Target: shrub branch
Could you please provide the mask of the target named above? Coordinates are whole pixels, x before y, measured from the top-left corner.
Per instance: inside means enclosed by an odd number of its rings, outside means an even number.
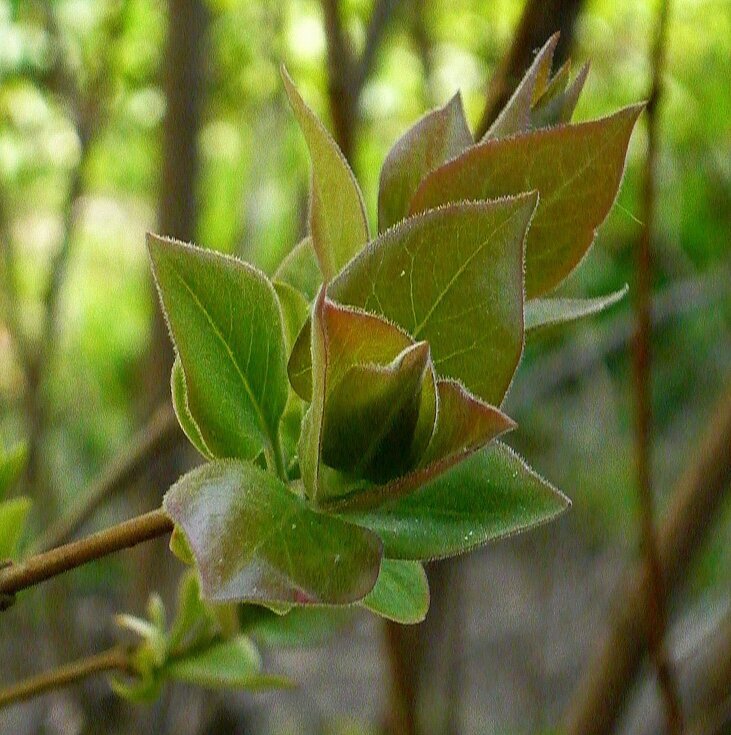
[[[106,529],[79,540],[31,557],[22,563],[8,565],[0,571],[0,609],[5,609],[12,604],[15,593],[92,561],[152,539],[172,532],[174,523],[162,509],[158,509]]]
[[[45,693],[76,683],[90,676],[105,672],[116,671],[133,674],[129,651],[120,645],[98,654],[60,667],[52,671],[32,677],[0,690],[0,709],[16,703],[22,702]]]

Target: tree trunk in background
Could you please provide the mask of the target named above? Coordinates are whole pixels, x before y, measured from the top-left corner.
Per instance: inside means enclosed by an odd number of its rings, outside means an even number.
[[[510,48],[495,72],[488,87],[486,107],[475,134],[476,141],[481,139],[512,94],[519,81],[533,60],[534,53],[554,32],[559,31],[561,35],[554,56],[556,66],[567,58],[573,40],[576,20],[584,4],[584,0],[528,0],[514,35]]]
[[[204,72],[204,43],[208,19],[203,0],[169,0],[169,21],[163,84],[167,105],[164,123],[158,223],[158,233],[187,241],[194,240],[197,221],[197,184],[199,165],[197,139],[200,126]],[[147,375],[148,385],[148,409],[158,405],[169,394],[169,379],[173,358],[173,352],[167,328],[155,297],[150,363]]]

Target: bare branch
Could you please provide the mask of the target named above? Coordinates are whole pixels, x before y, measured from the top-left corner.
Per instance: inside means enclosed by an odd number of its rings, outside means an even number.
[[[58,668],[52,671],[38,675],[8,687],[0,691],[0,709],[70,685],[96,674],[112,671],[116,671],[133,674],[133,670],[130,653],[127,649],[118,646],[101,653]]]
[[[85,538],[34,556],[21,563],[9,565],[0,570],[0,608],[9,607],[12,603],[15,593],[92,561],[172,532],[174,523],[162,509],[158,509],[91,535]]]

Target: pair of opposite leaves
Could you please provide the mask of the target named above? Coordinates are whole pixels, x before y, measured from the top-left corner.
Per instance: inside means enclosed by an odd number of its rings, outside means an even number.
[[[534,193],[499,201],[455,204],[408,219],[380,236],[363,250],[358,228],[351,225],[361,217],[366,240],[367,233],[360,194],[352,174],[327,133],[291,87],[290,96],[310,147],[313,163],[313,192],[310,216],[312,239],[320,268],[327,276],[353,247],[361,251],[330,286],[330,294],[339,301],[371,311],[399,324],[411,337],[428,339],[438,373],[459,378],[476,396],[471,396],[454,383],[443,382],[441,394],[458,394],[474,402],[500,402],[520,357],[523,337],[523,240],[537,200]],[[281,333],[281,317],[243,281],[259,281],[259,288],[273,290],[264,276],[240,264],[241,272],[227,281],[220,273],[197,274],[194,285],[186,281],[185,271],[153,248],[153,262],[187,382],[185,404],[201,428],[200,442],[207,457],[254,457],[262,448],[271,455],[287,392],[281,389],[284,360],[274,344]],[[557,213],[589,198],[595,207],[554,223],[570,246],[552,250],[545,237],[530,241],[542,208],[536,214],[527,245],[528,277],[528,295],[543,294],[557,272],[571,270],[591,242],[595,229],[607,213],[619,185],[627,143],[638,109],[632,108],[594,123],[552,129],[473,146],[452,162],[431,170],[432,163],[419,162],[418,146],[434,127],[429,121],[452,119],[461,106],[453,103],[423,119],[394,148],[383,170],[379,214],[390,199],[384,192],[402,190],[389,184],[389,162],[412,158],[422,167],[416,193],[410,197],[411,207],[436,195],[479,200],[491,195],[485,183],[497,163],[504,162],[496,185],[518,179],[517,191],[539,188],[542,205]],[[417,560],[461,551],[482,541],[555,514],[557,503],[518,523],[506,507],[490,506],[489,500],[500,497],[500,481],[519,476],[528,488],[535,476],[525,477],[526,467],[497,444],[496,448],[447,474],[443,483],[430,483],[429,475],[418,478],[430,487],[396,508],[381,496],[389,512],[355,517],[377,532],[389,557]],[[267,582],[257,593],[256,584],[263,581],[261,558],[242,568],[230,560],[236,556],[230,542],[216,547],[215,554],[198,554],[204,585],[208,579],[210,595],[229,600],[245,588],[252,598],[339,602],[357,600],[376,581],[370,574],[354,591],[347,581],[349,563],[342,564],[331,588],[312,594],[301,592],[308,584],[293,583],[290,552],[302,539],[292,532],[291,546],[283,536],[291,530],[281,525],[274,576],[270,557]],[[415,427],[410,444],[421,447],[427,434],[416,429],[431,383],[424,346],[408,345],[388,363],[375,370],[386,386],[394,373],[419,381],[419,411],[415,410],[416,399],[402,417]],[[213,470],[204,468],[184,487],[179,487],[166,498],[166,507],[191,537],[191,516],[207,525],[200,537],[210,539],[222,514],[199,505],[200,487]],[[314,409],[324,411],[323,400],[312,401],[309,422],[316,430],[305,426],[301,464],[311,492],[316,494],[322,449],[335,465],[347,458],[338,455],[338,447],[322,443],[322,415],[313,418]],[[468,486],[484,480],[492,495],[473,493],[476,505],[460,508],[462,515],[442,547],[431,536],[445,530],[436,523],[428,524],[452,502],[466,500],[455,480]],[[223,371],[191,357],[183,332],[193,325],[207,332],[220,349],[223,343],[229,359]],[[598,308],[543,298],[532,325],[567,319]],[[231,401],[205,401],[206,385],[215,391],[215,382],[235,391],[238,382],[246,383],[248,394],[238,407]],[[243,295],[250,326],[235,351],[247,357],[241,367],[227,343],[235,329]],[[195,292],[202,278],[220,296],[216,315],[203,308]],[[546,67],[546,48],[525,78],[533,79],[528,110],[532,114],[536,87]],[[387,463],[364,462],[355,470],[379,479]],[[526,80],[506,108],[524,119],[520,101],[526,99]],[[187,305],[168,292],[171,278],[188,291]],[[312,360],[317,361],[317,343],[324,335],[321,325],[312,330]],[[541,260],[560,265],[541,285]],[[315,318],[321,322],[328,303],[322,294],[317,303]],[[268,507],[263,515],[279,514],[290,520],[285,503],[279,510]],[[522,502],[519,491],[505,496],[514,509]],[[542,100],[551,87],[556,100],[556,75],[537,97]],[[373,555],[372,543],[364,537],[359,551]],[[343,557],[336,542],[331,550],[335,565]],[[557,181],[554,166],[563,164],[565,179]],[[464,425],[453,435],[466,447]],[[359,543],[352,533],[348,542],[351,551]],[[306,373],[306,369],[292,372],[293,382]],[[507,126],[510,116],[504,112],[498,122]],[[204,569],[215,555],[222,563]],[[414,459],[420,452],[409,449],[403,455]],[[268,519],[248,517],[250,526]],[[351,310],[351,319],[369,318]],[[426,150],[438,149],[433,140],[427,142]],[[480,515],[480,510],[492,512],[492,519]],[[327,376],[322,364],[314,373]],[[535,162],[551,164],[546,172]],[[491,408],[491,419],[502,416]],[[369,364],[347,366],[362,370]]]

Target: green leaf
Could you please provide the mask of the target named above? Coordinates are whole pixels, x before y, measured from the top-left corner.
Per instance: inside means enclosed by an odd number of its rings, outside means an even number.
[[[428,610],[430,597],[427,577],[421,564],[417,562],[387,559],[383,559],[378,580],[374,588],[360,604],[377,615],[402,624],[414,624],[423,621]]]
[[[430,379],[429,346],[425,341],[408,347],[387,366],[372,365],[356,365],[350,368],[327,398],[323,419],[322,442],[322,459],[328,465],[356,478],[365,478],[375,482],[385,482],[406,472],[418,458],[424,446],[414,451],[413,444],[418,422],[425,380]]]
[[[437,382],[438,400],[438,412],[435,430],[427,450],[420,463],[422,467],[455,455],[466,454],[482,447],[501,434],[512,429],[517,425],[511,419],[496,408],[471,396],[458,382],[442,379]]]
[[[413,125],[394,145],[389,152],[381,169],[378,200],[378,210],[379,232],[384,231],[407,216],[410,202],[419,184],[428,173],[460,153],[474,143],[467,124],[461,98],[458,92],[444,107],[429,112]]]
[[[540,99],[536,102],[531,111],[531,128],[536,129],[548,127],[556,124],[569,122],[575,109],[587,78],[589,70],[589,63],[584,64],[571,84],[567,86],[571,63],[567,61],[556,74]]]
[[[246,601],[303,604],[347,604],[363,598],[376,583],[382,547],[376,535],[341,520],[316,512],[273,475],[245,462],[224,460],[212,462],[183,476],[165,495],[163,506],[172,519],[183,529],[196,559],[204,598],[216,602]]]
[[[281,311],[273,287],[264,274],[249,265],[230,257],[197,248],[172,240],[149,235],[148,242],[155,277],[183,371],[190,416],[195,419],[202,441],[214,456],[253,459],[263,451],[272,455],[280,420],[287,398],[285,350]]]
[[[209,641],[215,633],[214,617],[201,599],[199,583],[194,570],[188,570],[180,579],[178,590],[176,615],[168,636],[168,650],[174,654],[178,648],[188,649],[203,641]]]
[[[332,278],[363,246],[369,239],[367,219],[361,191],[350,167],[332,137],[303,100],[283,66],[281,72],[289,100],[309,148],[312,170],[310,208],[309,217],[310,233],[320,269],[326,280]]]
[[[288,284],[304,295],[309,303],[314,299],[322,282],[322,275],[319,268],[313,247],[311,237],[307,236],[296,245],[282,261],[273,276],[273,280]]]
[[[19,543],[23,533],[28,515],[32,504],[30,499],[25,497],[17,497],[0,503],[0,562],[13,558],[17,552]]]
[[[541,298],[527,300],[525,306],[525,325],[526,331],[534,331],[539,329],[573,321],[596,314],[618,303],[629,292],[626,284],[622,289],[604,296],[587,299],[557,298]]]
[[[530,126],[532,104],[538,99],[545,89],[549,79],[553,56],[559,37],[559,33],[554,33],[539,51],[530,67],[505,106],[480,142],[496,138],[502,138],[526,131]],[[535,187],[526,187],[524,191]]]
[[[273,285],[281,307],[283,319],[287,354],[289,354],[296,340],[309,316],[309,304],[304,295],[294,287],[286,283],[274,280]]]
[[[351,612],[349,608],[321,607],[295,608],[283,615],[279,615],[260,605],[239,605],[239,618],[242,631],[250,636],[262,646],[290,648],[315,647],[323,644],[335,630],[351,618]]]
[[[322,454],[325,443],[323,424],[326,409],[335,416],[327,420],[339,427],[348,423],[347,409],[358,391],[349,388],[339,389],[348,371],[359,366],[386,366],[414,344],[410,337],[395,326],[375,316],[336,304],[326,298],[324,287],[315,302],[309,328],[303,330],[295,345],[289,364],[290,379],[294,387],[312,401],[304,418],[299,455],[303,481],[308,494],[317,502],[324,502],[333,497],[351,492],[354,488],[348,481],[323,469]],[[430,363],[427,377],[423,380],[416,426],[407,439],[411,448],[405,458],[410,461],[422,452],[431,437],[436,416],[436,393],[433,370]],[[365,449],[371,438],[362,435],[350,437]],[[353,429],[331,429],[329,433],[351,433]],[[376,430],[374,415],[369,422],[369,430]],[[363,369],[372,373],[370,379],[375,382],[377,370]],[[338,406],[342,406],[341,419],[337,415]],[[305,346],[307,337],[310,343],[309,351]],[[316,376],[313,389],[312,373]],[[357,376],[353,373],[348,381]]]
[[[179,356],[176,355],[171,372],[171,390],[173,407],[179,424],[189,440],[203,457],[210,460],[214,456],[208,448],[198,426],[189,409],[185,377]]]
[[[304,295],[294,287],[285,282],[275,281],[273,284],[279,300],[284,320],[287,354],[290,353],[297,337],[300,333],[309,316],[309,305]],[[304,414],[304,404],[295,391],[290,390],[285,408],[280,423],[280,434],[284,451],[287,457],[291,459],[295,456],[300,435],[302,419]]]
[[[184,533],[179,526],[175,526],[172,532],[169,543],[169,548],[172,554],[178,558],[184,564],[190,566],[195,566],[195,558]]]
[[[162,671],[168,678],[211,689],[234,688],[253,690],[285,686],[291,686],[289,681],[281,677],[261,673],[261,658],[256,648],[248,637],[242,635],[205,648],[201,651],[169,662]]]
[[[15,485],[24,471],[27,459],[27,446],[22,442],[18,443],[9,450],[5,451],[0,446],[0,500],[2,500]]]
[[[526,293],[528,298],[540,296],[558,285],[579,263],[592,243],[597,229],[611,209],[621,182],[630,136],[643,105],[634,105],[605,118],[590,122],[530,132],[505,139],[490,140],[470,148],[457,158],[429,174],[421,184],[412,202],[411,211],[417,213],[451,202],[466,200],[484,200],[530,190],[539,190],[540,202],[527,237],[526,252]]]
[[[455,204],[422,214],[400,223],[369,244],[330,285],[329,294],[334,300],[383,316],[405,330],[413,339],[429,341],[436,374],[459,379],[472,392],[489,403],[499,405],[509,385],[522,352],[523,342],[523,245],[526,232],[537,201],[537,194],[531,193],[497,201]]]
[[[530,469],[518,455],[501,443],[494,442],[407,495],[393,498],[372,509],[343,511],[343,516],[376,532],[383,541],[385,554],[388,558],[422,560],[447,557],[463,553],[488,541],[517,533],[553,519],[571,505],[569,500]]]

